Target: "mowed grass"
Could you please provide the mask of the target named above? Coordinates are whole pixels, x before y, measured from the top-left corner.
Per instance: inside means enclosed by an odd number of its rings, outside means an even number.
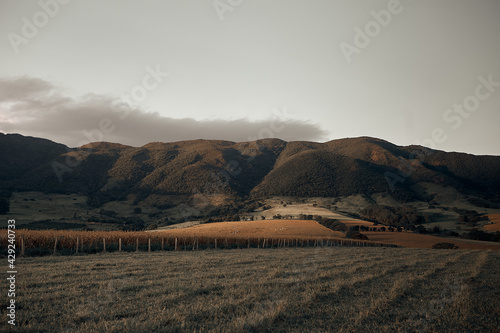
[[[403,249],[399,248],[333,248],[300,248],[182,251],[143,253],[122,253],[64,257],[19,258],[17,262],[17,332],[27,332],[279,332],[498,332],[500,313],[500,251]],[[1,312],[0,331],[7,331],[5,310]],[[5,309],[7,302],[6,293],[2,293],[0,306]]]

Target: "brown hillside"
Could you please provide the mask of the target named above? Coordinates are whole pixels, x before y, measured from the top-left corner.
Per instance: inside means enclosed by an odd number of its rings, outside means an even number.
[[[325,143],[303,142],[287,142],[277,139],[267,139],[250,142],[235,142],[216,140],[195,140],[167,143],[151,143],[141,147],[131,147],[107,142],[94,143],[78,148],[69,148],[51,141],[11,134],[0,136],[0,147],[3,159],[0,169],[0,186],[7,190],[14,190],[71,193],[81,193],[93,198],[99,197],[98,202],[118,199],[129,193],[139,194],[142,199],[154,194],[182,194],[211,193],[242,197],[250,195],[262,197],[276,196],[319,197],[330,197],[385,192],[402,201],[419,196],[412,189],[412,185],[423,182],[452,187],[461,192],[486,199],[488,205],[497,205],[500,199],[500,156],[478,156],[437,151],[415,146],[401,147],[379,139],[364,137],[335,140]],[[65,168],[61,182],[54,171],[54,161]],[[388,182],[387,174],[400,177],[392,186]],[[75,166],[67,163],[76,157],[82,159]]]

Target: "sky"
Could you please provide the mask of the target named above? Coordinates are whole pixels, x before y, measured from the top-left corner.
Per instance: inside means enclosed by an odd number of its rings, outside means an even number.
[[[161,1],[99,0],[0,0],[0,131],[46,138],[74,147],[95,141],[106,141],[138,146],[155,141],[166,142],[195,139],[219,139],[233,141],[248,141],[274,136],[287,141],[303,140],[323,142],[339,138],[365,136],[377,137],[399,145],[418,144],[441,150],[500,156],[500,0],[421,0],[358,0],[165,0]]]

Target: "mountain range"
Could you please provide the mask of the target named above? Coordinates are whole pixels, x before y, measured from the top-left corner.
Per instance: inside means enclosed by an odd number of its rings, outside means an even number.
[[[215,140],[195,140],[167,143],[156,142],[137,147],[105,142],[92,143],[78,148],[72,148],[44,139],[12,134],[0,134],[0,187],[5,194],[14,191],[39,191],[47,193],[80,193],[97,200],[96,204],[112,200],[119,200],[132,193],[143,199],[153,195],[174,195],[219,194],[237,198],[249,197],[262,198],[276,196],[315,197],[335,197],[359,194],[388,193],[401,203],[422,196],[418,188],[419,184],[430,183],[453,188],[462,193],[478,197],[493,203],[500,203],[500,156],[478,156],[464,153],[446,152],[419,146],[399,146],[383,140],[369,137],[347,138],[322,143],[301,141],[287,142],[277,139],[265,139],[249,142],[235,142]]]

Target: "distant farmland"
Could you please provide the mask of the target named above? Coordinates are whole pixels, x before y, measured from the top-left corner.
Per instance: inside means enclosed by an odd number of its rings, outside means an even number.
[[[110,332],[403,332],[498,332],[500,313],[500,251],[427,250],[392,248],[361,248],[331,247],[327,248],[299,248],[154,252],[150,253],[118,253],[87,256],[65,256],[18,259],[17,294],[19,331]],[[7,304],[6,292],[0,296],[0,307],[5,308]],[[2,331],[6,322],[6,313],[2,310]]]
[[[283,223],[273,223],[276,221],[268,221],[266,226],[261,229],[254,227],[260,223],[238,222],[226,222],[210,224],[203,228],[189,228],[155,232],[95,231],[49,230],[17,230],[15,240],[16,252],[18,256],[37,256],[62,254],[64,255],[115,252],[187,250],[257,248],[309,247],[356,246],[385,246],[394,247],[394,245],[367,241],[341,238],[342,232],[335,232],[312,221],[280,221]],[[0,255],[7,255],[8,240],[6,230],[0,230]],[[308,225],[312,225],[311,231],[307,232]],[[244,231],[239,234],[238,230]]]
[[[412,248],[425,248],[430,249],[435,244],[444,242],[448,243],[452,243],[456,245],[461,249],[470,249],[493,250],[500,250],[500,243],[496,242],[489,242],[472,240],[446,237],[448,238],[429,235],[425,235],[409,232],[362,232],[365,234],[373,241],[394,244],[398,246]]]
[[[166,235],[177,236],[187,236],[191,237],[195,236],[222,237],[239,237],[244,238],[249,237],[256,238],[283,238],[292,239],[297,238],[301,239],[308,238],[321,238],[344,237],[343,233],[330,230],[313,220],[260,220],[258,221],[232,222],[222,222],[202,224],[187,228],[161,231],[157,231]]]
[[[296,238],[301,239],[344,238],[344,233],[331,230],[312,220],[262,220],[260,221],[232,222],[223,222],[203,224],[185,228],[160,231],[154,233],[166,235],[173,237],[195,237],[204,236],[209,237],[230,238],[241,237],[264,238],[268,237],[292,239]],[[426,248],[430,249],[435,244],[445,242],[454,243],[462,249],[471,249],[500,250],[500,243],[478,241],[454,238],[447,238],[428,235],[423,235],[411,232],[398,232],[362,231],[362,233],[368,236],[369,240],[376,243],[393,244],[403,247],[416,248]],[[360,220],[350,220],[345,223],[349,226],[358,225],[373,227],[373,223]]]
[[[418,234],[410,232],[396,232],[362,231],[370,239],[366,241],[346,239],[344,232],[334,231],[312,220],[262,220],[258,221],[207,223],[179,229],[156,230],[148,232],[102,231],[40,230],[17,230],[16,237],[16,247],[18,255],[34,256],[56,254],[66,254],[112,252],[153,251],[164,250],[199,250],[215,248],[221,249],[236,248],[268,248],[322,246],[395,246],[414,248],[429,248],[438,243],[453,243],[461,249],[471,249],[500,250],[500,243],[478,241]],[[0,230],[0,255],[6,255],[7,247],[7,235],[5,230]]]
[[[487,225],[483,228],[489,231],[500,231],[500,214],[488,214],[489,218],[492,223],[493,224]]]

